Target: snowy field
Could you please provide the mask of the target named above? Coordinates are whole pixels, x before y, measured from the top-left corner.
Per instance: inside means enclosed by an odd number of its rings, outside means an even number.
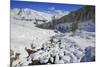
[[[95,24],[93,24],[91,20],[85,22],[81,22],[79,25],[79,29],[74,33],[70,32],[60,33],[62,32],[54,32],[54,30],[46,29],[39,28],[35,26],[36,19],[43,20],[48,20],[45,23],[46,23],[51,20],[52,15],[50,14],[45,13],[36,11],[35,10],[25,9],[22,10],[18,9],[12,9],[11,12],[11,54],[11,60],[14,61],[10,63],[12,63],[12,67],[16,67],[26,65],[33,65],[50,64],[59,64],[79,62],[92,61],[91,57],[92,58],[93,58],[95,51],[95,31],[93,30],[88,30],[90,27],[90,29],[94,29],[95,28]],[[44,23],[42,20],[37,23]],[[68,24],[69,26],[70,24],[70,23]],[[67,25],[67,23],[65,24]],[[61,25],[63,25],[62,23]]]

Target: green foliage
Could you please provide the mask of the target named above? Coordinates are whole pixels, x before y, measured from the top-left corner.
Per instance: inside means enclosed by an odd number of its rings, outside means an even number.
[[[78,21],[74,21],[71,26],[71,31],[74,32],[78,29]]]

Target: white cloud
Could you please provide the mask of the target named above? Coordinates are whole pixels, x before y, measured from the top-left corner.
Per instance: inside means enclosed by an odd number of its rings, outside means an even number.
[[[51,10],[55,10],[55,7],[50,7],[47,9]]]

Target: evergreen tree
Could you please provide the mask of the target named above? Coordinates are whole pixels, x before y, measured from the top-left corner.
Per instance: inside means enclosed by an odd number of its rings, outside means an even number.
[[[71,31],[74,32],[78,29],[78,21],[74,21],[71,26]]]

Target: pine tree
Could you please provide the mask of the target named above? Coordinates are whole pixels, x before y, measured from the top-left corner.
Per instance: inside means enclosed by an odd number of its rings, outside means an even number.
[[[74,32],[78,29],[78,21],[74,21],[71,26],[71,31]]]

